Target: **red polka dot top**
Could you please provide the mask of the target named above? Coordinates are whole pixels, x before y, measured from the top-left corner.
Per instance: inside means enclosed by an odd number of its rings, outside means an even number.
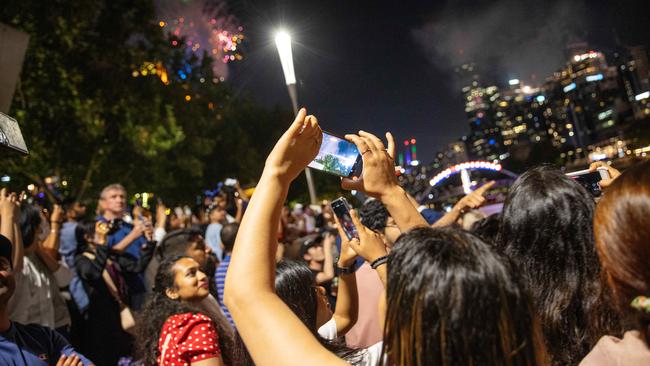
[[[196,362],[208,359],[220,357],[221,353],[218,343],[218,337],[215,326],[210,318],[200,313],[185,313],[172,316],[165,322],[162,329],[158,344],[160,355],[157,360],[159,366],[190,366],[192,362]]]

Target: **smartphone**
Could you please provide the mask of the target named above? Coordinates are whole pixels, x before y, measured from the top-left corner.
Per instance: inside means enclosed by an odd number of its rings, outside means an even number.
[[[233,178],[228,178],[224,181],[224,185],[229,186],[235,186],[237,182],[237,180]]]
[[[599,182],[604,179],[609,179],[610,175],[605,167],[598,167],[595,172],[590,172],[588,169],[584,170],[567,173],[566,175],[570,177],[576,181],[580,184],[590,193],[595,197],[598,197],[602,195],[602,191],[600,187]]]
[[[317,156],[308,166],[311,168],[344,177],[359,177],[362,169],[362,158],[356,146],[343,138],[328,132],[323,132],[323,136],[321,146]]]
[[[350,207],[347,201],[344,197],[340,197],[330,203],[332,209],[343,229],[348,239],[359,238],[357,230],[352,220],[350,213]]]
[[[28,155],[29,153],[25,143],[19,126],[16,120],[0,112],[0,145],[12,150],[16,151],[23,155]]]

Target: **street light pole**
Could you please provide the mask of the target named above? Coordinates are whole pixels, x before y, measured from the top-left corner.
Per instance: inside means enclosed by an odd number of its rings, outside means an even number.
[[[298,110],[297,93],[295,73],[293,63],[291,45],[291,36],[285,31],[279,31],[275,36],[275,42],[279,54],[288,91],[292,104],[294,115],[298,115]],[[306,167],[305,171],[310,199],[310,203],[313,205],[317,204],[316,192],[310,168]]]

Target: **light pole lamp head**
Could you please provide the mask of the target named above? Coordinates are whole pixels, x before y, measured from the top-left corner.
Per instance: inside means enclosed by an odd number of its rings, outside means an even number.
[[[291,37],[288,32],[284,30],[281,30],[275,33],[275,42],[277,47],[281,62],[285,78],[286,83],[287,85],[296,84],[296,81],[294,69],[292,56],[291,41]]]

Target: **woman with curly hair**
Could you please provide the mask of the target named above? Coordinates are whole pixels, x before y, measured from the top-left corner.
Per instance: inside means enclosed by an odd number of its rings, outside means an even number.
[[[139,356],[145,366],[158,365],[191,365],[212,366],[233,365],[234,345],[230,326],[223,317],[216,316],[202,306],[202,302],[209,296],[208,278],[199,268],[199,264],[192,258],[184,256],[177,256],[162,262],[156,275],[153,291],[138,321],[137,342]]]

